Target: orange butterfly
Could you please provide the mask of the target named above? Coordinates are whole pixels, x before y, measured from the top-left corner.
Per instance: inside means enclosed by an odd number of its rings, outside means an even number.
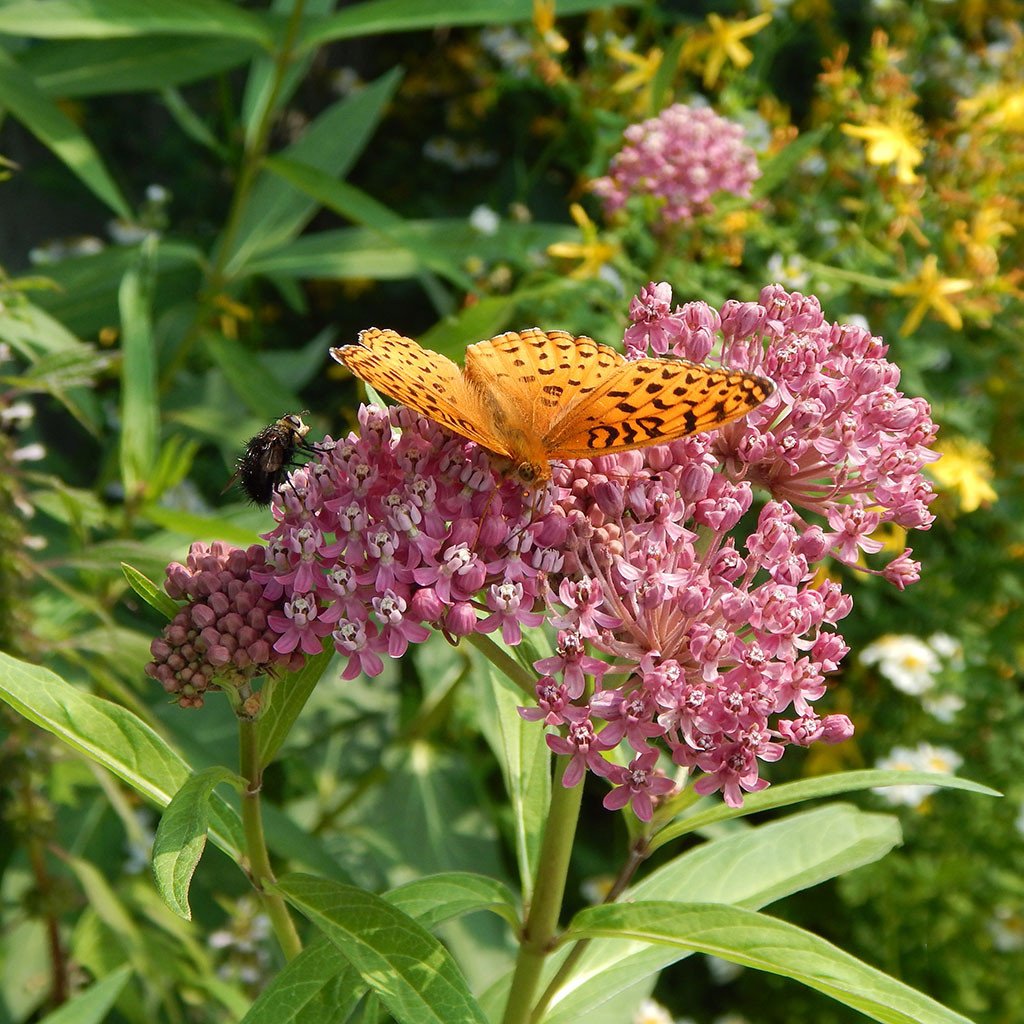
[[[775,386],[768,380],[746,373],[715,370],[680,359],[645,358],[628,362],[621,353],[588,337],[533,328],[503,334],[467,347],[464,368],[394,331],[372,328],[361,332],[357,344],[330,349],[332,357],[380,391],[456,433],[509,460],[512,474],[527,486],[549,481],[551,460],[592,457],[663,443],[688,434],[717,428],[748,413],[771,395]]]

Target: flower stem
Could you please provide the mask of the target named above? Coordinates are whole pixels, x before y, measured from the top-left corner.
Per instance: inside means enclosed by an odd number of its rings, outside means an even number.
[[[526,1024],[534,1019],[533,1004],[545,961],[553,947],[559,919],[582,796],[583,781],[570,789],[555,781],[533,888],[533,899],[526,917],[518,956],[502,1024]],[[567,756],[556,758],[555,779],[560,780],[569,760]]]
[[[529,671],[513,658],[487,635],[475,632],[463,638],[475,647],[531,699],[535,698],[536,690],[537,673]]]
[[[275,881],[265,840],[260,799],[262,784],[262,768],[259,762],[258,721],[240,719],[240,774],[248,781],[242,796],[242,818],[248,861],[248,873],[264,909],[268,916],[285,957],[289,961],[301,952],[302,946],[295,924],[282,897],[264,890],[264,884]]]

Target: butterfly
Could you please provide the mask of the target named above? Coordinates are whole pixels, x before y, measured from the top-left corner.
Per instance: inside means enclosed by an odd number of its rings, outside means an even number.
[[[360,332],[358,343],[330,349],[332,357],[379,391],[509,461],[512,475],[527,486],[546,483],[551,477],[551,460],[594,457],[663,443],[685,435],[720,427],[748,413],[772,394],[775,386],[768,380],[747,373],[713,369],[679,359],[645,358],[629,361],[614,349],[585,336],[533,328],[501,334],[467,347],[464,368],[394,331],[372,328]]]

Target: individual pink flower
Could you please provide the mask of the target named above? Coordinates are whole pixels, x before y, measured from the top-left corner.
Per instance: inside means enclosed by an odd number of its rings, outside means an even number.
[[[689,221],[712,210],[714,196],[721,192],[749,198],[753,183],[760,175],[755,154],[743,141],[743,129],[737,124],[717,115],[709,108],[674,104],[656,116],[627,128],[624,134],[625,144],[612,161],[607,176],[595,179],[592,189],[603,201],[607,212],[612,213],[621,208],[631,196],[652,196],[658,204],[660,221],[667,224]]]

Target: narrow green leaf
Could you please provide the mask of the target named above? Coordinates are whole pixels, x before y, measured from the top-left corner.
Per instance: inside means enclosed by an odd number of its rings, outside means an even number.
[[[204,347],[223,372],[227,383],[250,411],[266,419],[268,410],[275,416],[302,409],[302,405],[297,395],[291,391],[252,353],[246,350],[243,343],[220,334],[205,332],[200,336]]]
[[[189,542],[198,541],[212,542],[216,540],[222,540],[240,547],[246,547],[259,541],[259,533],[272,528],[272,521],[268,513],[263,520],[255,519],[251,525],[241,525],[216,514],[202,515],[160,505],[147,504],[140,514],[149,522],[184,538]]]
[[[334,655],[333,647],[307,659],[300,671],[281,676],[274,684],[271,699],[265,703],[259,724],[259,750],[260,764],[264,767],[270,764],[291,730],[313,689],[323,676]]]
[[[99,154],[86,136],[68,116],[39,88],[30,75],[19,66],[6,50],[0,49],[0,106],[4,107],[63,162],[95,196],[121,217],[130,218],[130,208],[106,168]],[[4,14],[10,7],[0,7],[0,26]]]
[[[969,1024],[967,1019],[816,936],[790,924],[752,911],[713,904],[654,901],[589,907],[577,914],[561,941],[567,943],[585,939],[623,939],[662,944],[709,954],[747,967],[790,978],[886,1024]]]
[[[132,974],[132,968],[127,965],[123,965],[77,994],[61,1007],[41,1019],[37,1024],[103,1024]]]
[[[122,573],[132,590],[149,605],[169,620],[175,618],[180,606],[173,600],[149,578],[129,564],[122,562],[121,567]]]
[[[19,661],[0,651],[0,697],[21,715],[122,779],[138,792],[159,806],[165,806],[189,777],[190,767],[149,726],[127,709],[79,690],[46,669]],[[232,859],[239,860],[244,843],[237,815],[226,803],[215,797],[211,837]]]
[[[543,832],[551,796],[551,755],[542,730],[522,718],[516,710],[525,700],[522,691],[487,661],[487,671],[474,673],[480,726],[501,768],[510,804],[515,841],[515,853],[519,876],[526,885],[535,877]],[[524,900],[529,902],[532,893],[524,890]]]
[[[484,236],[463,219],[434,219],[423,221],[408,221],[389,227],[386,238],[380,231],[361,227],[330,230],[308,235],[256,256],[246,267],[247,273],[304,278],[372,278],[380,280],[402,279],[413,276],[423,268],[417,253],[432,250],[432,260],[442,260],[446,264],[461,261],[470,252],[484,260],[501,260],[525,266],[550,244],[567,239],[576,230],[564,225],[503,223],[494,235]]]
[[[326,881],[311,876],[294,874],[282,879],[275,888],[326,934],[398,1021],[419,1024],[486,1024],[486,1018],[467,988],[463,976],[443,945],[417,922],[384,899],[354,887]]]
[[[143,246],[141,262],[125,274],[119,292],[119,303],[121,318],[122,379],[121,398],[120,462],[122,482],[126,493],[130,498],[138,498],[145,492],[157,456],[159,423],[156,352],[151,320],[152,263],[146,257],[151,250],[151,246]]]
[[[304,49],[317,47],[334,40],[369,35],[447,26],[490,25],[529,22],[533,16],[533,0],[372,0],[350,7],[332,16],[312,23],[300,38],[300,46]],[[560,17],[611,6],[608,0],[559,0],[556,11]],[[615,7],[639,6],[640,0],[616,0]]]
[[[153,872],[159,893],[167,906],[175,913],[186,920],[192,920],[188,897],[191,881],[206,845],[210,811],[210,799],[214,789],[219,783],[229,783],[240,791],[244,789],[245,780],[227,768],[216,766],[195,773],[183,784],[165,809],[156,833],[153,850]]]
[[[378,230],[383,245],[394,247],[402,245],[415,255],[422,267],[431,269],[469,291],[473,286],[472,278],[458,266],[465,254],[456,257],[440,253],[429,244],[421,245],[407,235],[400,242],[392,231],[404,223],[404,219],[359,189],[336,179],[315,168],[283,158],[271,158],[266,161],[267,168],[313,198],[324,207],[361,225]]]
[[[138,263],[140,246],[111,246],[96,254],[68,259],[46,267],[47,276],[57,285],[54,291],[34,295],[35,303],[80,336],[94,334],[106,327],[114,326],[118,319],[118,292],[125,273]],[[176,295],[193,297],[199,281],[199,269],[205,260],[202,252],[193,245],[162,239],[155,255],[155,273],[157,280],[155,308],[166,309]]]
[[[164,37],[66,40],[38,43],[20,55],[22,67],[33,76],[39,88],[50,97],[63,99],[163,89],[200,80],[240,65],[260,51],[256,44],[246,40],[168,36]]]
[[[273,22],[226,0],[165,0],[141,3],[137,0],[16,0],[0,7],[0,33],[41,38],[91,38],[95,39],[166,34],[197,36],[223,36],[256,41],[269,50],[273,48],[275,37]]]
[[[836,773],[779,785],[754,794],[746,794],[742,807],[732,808],[720,803],[674,822],[655,834],[649,848],[655,850],[674,839],[714,823],[770,809],[791,805],[812,799],[871,788],[910,784],[925,784],[942,788],[959,789],[989,796],[1002,796],[998,791],[969,780],[946,775],[912,771],[885,771],[869,769]]]
[[[343,177],[359,157],[378,125],[400,79],[400,69],[393,69],[357,93],[335,103],[318,116],[307,129],[302,138],[280,154],[290,160],[303,163],[335,177]],[[238,274],[257,253],[286,243],[295,237],[316,212],[318,203],[275,175],[262,172],[248,197],[244,211],[231,237],[222,239],[220,244],[229,246],[224,262],[227,273]]]

